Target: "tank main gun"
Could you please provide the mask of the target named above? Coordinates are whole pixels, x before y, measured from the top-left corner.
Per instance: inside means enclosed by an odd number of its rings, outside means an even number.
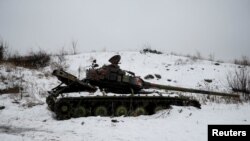
[[[235,94],[224,93],[220,92],[210,91],[197,89],[189,88],[179,87],[166,85],[162,85],[153,83],[147,82],[144,81],[144,83],[143,87],[146,89],[151,89],[149,88],[156,89],[172,90],[174,91],[187,92],[201,94],[213,95],[218,96],[223,96],[232,97],[239,98],[239,95]]]

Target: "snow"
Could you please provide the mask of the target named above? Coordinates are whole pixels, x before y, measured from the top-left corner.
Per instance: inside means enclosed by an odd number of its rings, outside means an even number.
[[[14,141],[25,140],[39,141],[43,140],[64,141],[72,140],[77,141],[108,141],[112,140],[125,141],[149,141],[156,140],[163,141],[170,140],[181,141],[186,140],[199,141],[203,141],[207,140],[207,126],[210,124],[250,124],[250,102],[245,102],[241,103],[237,102],[231,102],[227,103],[218,98],[216,102],[212,101],[199,101],[203,104],[201,108],[173,106],[171,109],[163,110],[151,116],[127,117],[94,117],[74,118],[62,121],[58,121],[54,118],[54,114],[48,110],[45,101],[47,95],[47,91],[59,84],[59,81],[54,77],[50,75],[54,67],[49,67],[39,70],[33,70],[5,65],[0,65],[0,76],[6,78],[5,82],[0,82],[0,89],[8,88],[14,85],[20,85],[24,88],[22,100],[19,94],[6,94],[0,95],[0,106],[5,106],[5,109],[0,110],[0,137],[1,141]],[[210,90],[222,92],[230,92],[229,88],[226,81],[228,73],[234,71],[239,66],[228,63],[220,63],[220,65],[214,65],[214,62],[203,60],[193,60],[186,57],[176,56],[165,53],[161,55],[153,54],[142,54],[138,52],[127,52],[95,52],[72,55],[65,56],[65,64],[68,66],[67,71],[84,79],[86,69],[91,65],[92,61],[96,58],[98,65],[109,64],[108,59],[116,54],[120,54],[122,58],[120,66],[123,69],[133,71],[137,75],[143,77],[149,74],[160,74],[162,78],[158,79],[146,80],[154,83],[200,89]],[[204,95],[195,95],[198,100],[204,99]],[[212,83],[205,82],[204,79],[211,79]],[[51,62],[58,61],[56,55]],[[100,95],[99,90],[95,95]],[[112,120],[117,120],[117,122],[112,122]],[[88,93],[82,93],[84,96]]]

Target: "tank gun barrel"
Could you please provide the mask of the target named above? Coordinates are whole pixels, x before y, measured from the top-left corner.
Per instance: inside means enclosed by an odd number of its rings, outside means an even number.
[[[158,89],[171,90],[176,91],[187,92],[201,94],[213,95],[220,96],[225,96],[239,98],[239,95],[235,94],[231,94],[227,93],[218,92],[203,90],[188,88],[179,87],[173,86],[164,85],[156,84],[148,82],[144,82],[144,88],[146,89],[153,88]]]

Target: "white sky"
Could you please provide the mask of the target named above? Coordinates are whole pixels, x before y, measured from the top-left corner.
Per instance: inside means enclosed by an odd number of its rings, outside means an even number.
[[[148,43],[155,49],[168,52],[173,52],[185,54],[195,54],[198,50],[205,57],[212,53],[216,58],[225,60],[239,58],[243,55],[250,57],[250,0],[88,0],[0,0],[0,38],[6,41],[13,50],[22,53],[26,53],[32,50],[37,50],[41,48],[50,52],[55,52],[59,50],[63,47],[66,49],[71,49],[71,43],[73,39],[78,42],[77,47],[80,52],[105,49],[109,51],[128,50],[138,50],[142,49],[144,44]]]

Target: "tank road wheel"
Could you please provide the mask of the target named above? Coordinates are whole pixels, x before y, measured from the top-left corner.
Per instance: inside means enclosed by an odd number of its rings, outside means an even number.
[[[46,99],[46,103],[47,103],[49,108],[50,108],[51,111],[54,111],[55,101],[55,100],[52,96],[48,96]]]
[[[190,100],[187,104],[188,106],[192,106],[197,108],[200,109],[201,109],[201,103],[200,105],[199,101],[195,100]]]
[[[162,106],[156,106],[154,109],[154,113],[156,113],[164,109]]]
[[[115,115],[118,116],[122,116],[122,115],[126,116],[128,113],[127,108],[124,106],[120,106],[116,108]]]
[[[107,108],[104,106],[99,106],[95,109],[94,114],[96,116],[107,116],[108,114]]]
[[[75,108],[73,115],[75,117],[83,117],[87,116],[87,111],[85,107],[83,106],[79,106]]]
[[[60,103],[56,104],[55,109],[56,114],[58,119],[61,120],[65,119],[69,119],[71,116],[70,116],[72,108],[70,104],[67,102],[58,102]]]
[[[144,107],[137,107],[134,112],[134,116],[145,115],[146,113],[146,111]]]

